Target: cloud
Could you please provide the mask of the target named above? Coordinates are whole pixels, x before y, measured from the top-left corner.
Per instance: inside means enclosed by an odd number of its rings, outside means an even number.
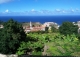
[[[8,9],[4,11],[7,13],[10,11]]]
[[[67,10],[64,10],[60,11],[64,14],[67,14],[71,12],[72,11]]]
[[[67,9],[69,10],[63,9],[57,9],[50,11],[52,10],[45,10],[47,9],[39,10],[32,9],[29,11],[17,12],[11,11],[7,9],[4,11],[5,12],[1,14],[4,15],[19,15],[17,16],[21,15],[19,16],[24,15],[22,16],[26,15],[24,16],[29,15],[36,15],[34,16],[41,15],[80,15],[80,10],[76,9]],[[77,10],[79,11],[76,11]]]
[[[62,12],[65,13],[67,12],[63,10]]]
[[[12,1],[14,0],[0,0],[0,4],[7,3]]]
[[[70,11],[74,12],[74,9],[73,9]]]
[[[49,10],[41,10],[41,13],[48,14],[49,12]]]
[[[22,1],[20,0],[0,0],[0,4],[7,3],[14,1]]]
[[[33,9],[30,11],[34,12],[36,10]]]
[[[32,10],[27,13],[34,14],[36,14],[40,12],[34,9],[32,9]]]
[[[57,13],[58,12],[62,11],[60,9],[56,9]]]

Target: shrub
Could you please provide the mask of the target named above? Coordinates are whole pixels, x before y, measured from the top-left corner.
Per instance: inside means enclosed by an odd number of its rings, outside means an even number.
[[[9,21],[4,23],[4,27],[1,31],[0,36],[1,34],[0,39],[0,53],[7,54],[15,54],[17,50],[17,48],[21,45],[19,44],[23,41],[25,41],[26,35],[23,29],[21,24],[11,19]]]
[[[78,29],[78,26],[76,25],[74,25],[70,22],[63,22],[63,24],[59,27],[59,31],[60,33],[65,35],[69,34],[70,35],[74,33],[77,34],[78,32],[77,33]]]

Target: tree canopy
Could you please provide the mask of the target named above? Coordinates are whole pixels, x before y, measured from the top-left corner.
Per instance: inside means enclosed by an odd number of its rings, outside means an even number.
[[[60,33],[65,35],[69,34],[73,34],[73,33],[77,34],[78,32],[77,33],[78,29],[78,26],[73,24],[73,23],[66,21],[68,22],[63,22],[61,26],[59,28]]]
[[[12,19],[11,19],[7,22],[6,22],[3,24],[4,28],[2,29],[0,29],[0,53],[8,54],[12,54],[16,53],[17,49],[20,45],[21,42],[24,41],[25,41],[26,35],[23,29],[21,24],[17,22]]]

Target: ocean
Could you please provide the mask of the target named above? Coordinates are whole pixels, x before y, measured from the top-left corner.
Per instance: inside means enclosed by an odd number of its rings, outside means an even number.
[[[5,22],[12,18],[14,20],[20,22],[31,22],[29,21],[34,22],[38,22],[42,23],[47,22],[55,22],[59,24],[60,26],[63,22],[67,21],[74,22],[80,21],[80,16],[0,16],[0,20],[1,20]]]

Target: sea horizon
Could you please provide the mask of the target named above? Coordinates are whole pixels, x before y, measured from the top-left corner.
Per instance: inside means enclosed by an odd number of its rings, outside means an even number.
[[[80,21],[80,16],[78,15],[74,15],[68,16],[70,15],[64,16],[66,15],[62,16],[63,15],[59,16],[0,16],[0,20],[5,22],[12,18],[14,20],[20,22],[31,22],[29,21],[34,22],[38,22],[42,23],[47,22],[54,22],[60,25],[64,22],[66,21],[75,22]]]

